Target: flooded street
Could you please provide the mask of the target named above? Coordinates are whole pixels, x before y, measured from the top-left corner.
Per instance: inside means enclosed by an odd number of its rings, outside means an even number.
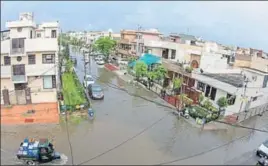
[[[121,80],[113,73],[103,68],[96,65],[94,61],[91,61],[91,73],[99,77],[98,83],[103,86],[105,97],[103,101],[92,101],[93,108],[96,112],[96,118],[92,121],[86,120],[79,123],[70,123],[69,128],[74,164],[96,164],[100,165],[125,164],[160,164],[169,161],[175,161],[167,164],[251,164],[256,164],[255,150],[260,144],[268,138],[268,133],[255,132],[246,129],[230,127],[228,131],[224,130],[214,131],[203,131],[192,126],[183,119],[179,119],[171,113],[170,109],[162,107],[142,99],[131,96],[125,92],[107,86],[107,82],[126,87],[131,92],[159,102],[164,102],[156,96],[156,95],[141,88],[136,88],[132,87]],[[69,157],[66,164],[72,164],[70,151],[64,121],[59,125],[41,125],[19,126],[2,126],[1,141],[1,160],[2,164],[16,164],[15,155],[21,141],[26,137],[46,137],[52,139],[56,150]],[[268,117],[267,112],[264,116],[253,118],[244,125],[268,130]],[[82,82],[84,69],[83,65],[82,56],[77,56],[77,74]],[[146,128],[155,123],[154,125],[143,133],[132,139],[127,142],[126,141],[142,131]],[[244,137],[224,146],[219,146],[239,137]],[[122,146],[117,146],[123,142]],[[108,153],[102,153],[109,150]]]

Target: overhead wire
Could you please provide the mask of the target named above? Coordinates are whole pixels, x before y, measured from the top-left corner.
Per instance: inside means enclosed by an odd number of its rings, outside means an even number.
[[[66,112],[65,115],[65,125],[67,133],[67,137],[70,150],[71,155],[72,165],[74,165],[74,163],[73,150],[72,145],[70,139],[69,128],[68,121],[68,117]]]
[[[166,114],[166,115],[162,117],[158,120],[143,130],[132,137],[126,140],[114,147],[107,150],[100,154],[78,164],[79,165],[81,165],[91,161],[104,155],[118,148],[128,142],[132,140],[140,135],[146,131],[151,128],[166,117],[169,114]],[[115,89],[121,90],[127,93],[132,96],[137,97],[142,97],[138,95],[134,95],[128,92],[127,90],[117,86],[117,85],[111,83],[104,83],[108,86]],[[229,142],[211,149],[209,150],[212,151],[216,149],[220,148],[229,144],[239,139],[236,139]],[[147,100],[147,98],[143,97],[141,98],[151,102],[158,104],[160,103],[151,100]],[[197,154],[195,155],[200,155],[206,153],[210,152],[209,151],[205,151]],[[190,157],[179,159],[180,160],[185,160],[185,159],[193,157],[194,156],[188,156]],[[242,136],[244,137],[240,137],[240,139],[241,139],[247,136]],[[99,77],[93,76],[94,77],[98,79],[99,79]],[[255,131],[254,130],[254,128],[250,128],[253,130],[251,132]],[[157,165],[164,165],[161,163]],[[161,102],[160,104],[162,105]],[[171,161],[174,162],[176,161]],[[112,84],[113,86],[111,86]],[[266,123],[265,125],[267,125]],[[248,127],[247,129],[249,129]]]
[[[228,145],[234,142],[242,139],[247,137],[248,136],[252,134],[253,131],[254,133],[253,129],[249,134],[242,136],[227,142],[227,143],[222,144],[214,147],[210,149],[203,151],[200,152],[193,155],[188,156],[180,158],[173,160],[160,163],[156,164],[153,165],[165,165],[180,161],[186,160],[189,159],[200,156],[202,155],[218,149]],[[266,126],[267,125],[268,125],[268,124],[263,124],[265,125],[260,126],[262,127]]]
[[[145,97],[132,93],[131,93],[125,89],[117,86],[118,85],[116,85],[112,83],[104,83],[108,86],[114,89],[120,90],[125,92],[131,96],[140,98],[153,103],[164,107],[169,108],[174,110],[174,107],[173,107],[166,105],[163,104],[149,99]],[[268,133],[268,130],[263,130],[255,128],[244,126],[236,124],[233,124],[221,121],[214,121],[220,123],[221,123],[235,127],[237,127],[247,129],[254,130],[256,131]],[[93,78],[98,79],[99,81],[103,81],[99,79],[99,77],[93,75]],[[112,85],[114,86],[111,86]]]

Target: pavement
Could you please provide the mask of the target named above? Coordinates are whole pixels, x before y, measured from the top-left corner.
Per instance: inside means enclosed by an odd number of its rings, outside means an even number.
[[[38,124],[59,123],[59,117],[58,106],[57,102],[53,103],[43,103],[37,104],[19,105],[15,105],[11,107],[7,107],[1,106],[1,125],[8,125],[29,124]],[[26,112],[29,110],[33,110],[36,112],[32,114]]]
[[[108,82],[125,88],[132,93],[142,96],[154,101],[163,102],[157,95],[150,91],[146,91],[141,87],[137,87],[130,85],[113,73],[95,64],[93,60],[90,67],[90,73],[98,76],[97,82],[103,87],[104,91],[105,99],[98,101],[92,101],[92,106],[95,111],[95,120],[85,119],[75,123],[68,121],[68,128],[72,150],[72,156],[70,150],[64,118],[61,118],[59,125],[42,125],[18,126],[3,126],[1,132],[1,164],[14,164],[16,161],[14,157],[21,141],[26,137],[46,137],[52,139],[57,151],[68,157],[67,165],[71,165],[73,160],[74,164],[109,165],[157,165],[163,163],[181,165],[223,165],[229,163],[236,165],[247,163],[247,165],[254,165],[257,161],[254,155],[254,150],[264,141],[268,138],[268,133],[260,132],[229,126],[227,130],[204,130],[192,126],[182,118],[179,118],[172,113],[172,109],[160,106],[140,98],[132,96],[115,88],[108,86]],[[254,118],[242,125],[268,130],[268,115],[266,114],[261,117]],[[83,61],[78,57],[77,68],[79,79],[83,80]]]

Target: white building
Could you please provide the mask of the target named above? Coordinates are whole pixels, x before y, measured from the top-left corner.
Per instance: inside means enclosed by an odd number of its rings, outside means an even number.
[[[229,106],[226,108],[225,115],[229,115],[243,112],[253,110],[255,108],[259,109],[264,109],[264,108],[268,109],[268,73],[262,72],[247,68],[242,68],[239,73],[236,69],[236,73],[224,73],[218,74],[205,73],[201,74],[193,73],[191,78],[195,79],[195,88],[204,93],[205,96],[210,98],[210,99],[217,108],[217,100],[221,97],[227,97]]]
[[[1,104],[11,105],[16,104],[51,102],[57,102],[57,86],[59,78],[58,77],[58,42],[57,38],[59,33],[59,22],[47,22],[40,24],[36,24],[32,13],[21,13],[19,16],[19,20],[6,22],[6,26],[9,31],[8,37],[4,38],[1,41]],[[2,90],[6,89],[9,91],[8,95]],[[25,91],[29,89],[30,87],[30,91]]]

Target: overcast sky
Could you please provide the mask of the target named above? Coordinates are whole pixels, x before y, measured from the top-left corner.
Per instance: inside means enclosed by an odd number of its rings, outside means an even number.
[[[262,49],[268,52],[268,2],[263,1],[255,2],[249,2],[243,1],[233,2],[229,1],[223,2],[216,2],[202,1],[198,2],[166,1],[130,1],[126,2],[118,1],[101,1],[97,2],[83,1],[32,1],[6,1],[1,4],[1,29],[5,29],[5,21],[18,19],[19,12],[34,12],[35,18],[37,22],[46,21],[52,21],[59,20],[63,30],[107,30],[110,28],[117,33],[121,29],[136,29],[138,24],[145,28],[156,28],[167,35],[170,32],[187,33],[202,37],[202,38],[219,42],[225,44]]]

